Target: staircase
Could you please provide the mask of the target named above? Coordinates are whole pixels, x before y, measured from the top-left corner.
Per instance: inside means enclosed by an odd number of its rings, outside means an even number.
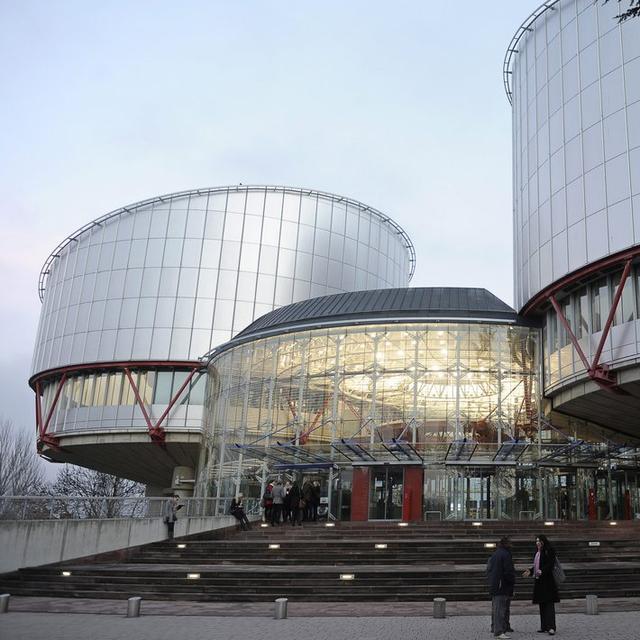
[[[154,600],[176,600],[232,602],[267,601],[286,596],[293,601],[423,601],[442,596],[451,601],[488,600],[485,576],[486,561],[493,551],[484,544],[496,542],[503,535],[511,535],[515,566],[521,570],[532,565],[536,532],[549,535],[568,576],[560,591],[562,599],[581,598],[588,594],[610,597],[640,596],[640,522],[619,522],[615,527],[607,522],[562,522],[548,527],[539,522],[485,522],[479,527],[466,522],[452,523],[423,522],[400,528],[396,523],[344,523],[328,528],[321,524],[306,524],[302,527],[259,528],[226,536],[218,532],[147,545],[130,551],[125,561],[76,562],[25,569],[0,577],[0,590],[17,595],[122,599],[135,595]],[[530,600],[533,580],[517,577],[516,599]],[[340,580],[340,574],[353,574],[351,580]]]

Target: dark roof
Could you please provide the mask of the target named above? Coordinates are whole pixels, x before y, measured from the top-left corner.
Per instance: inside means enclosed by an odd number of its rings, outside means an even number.
[[[281,307],[260,317],[233,338],[232,343],[265,333],[283,332],[306,325],[346,324],[354,323],[427,319],[492,320],[525,325],[529,324],[509,306],[484,288],[429,287],[425,288],[405,288],[383,289],[343,293],[315,298]]]

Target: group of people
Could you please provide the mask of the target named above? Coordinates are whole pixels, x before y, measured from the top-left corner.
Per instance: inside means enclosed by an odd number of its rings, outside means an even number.
[[[302,521],[317,521],[321,490],[319,481],[306,480],[301,487],[297,480],[284,483],[278,479],[275,484],[271,483],[267,486],[262,498],[262,504],[264,515],[264,521],[274,526],[278,526],[282,523],[290,522],[291,526],[302,525]]]
[[[502,537],[495,552],[487,563],[487,575],[492,603],[491,631],[495,637],[504,640],[510,638],[506,633],[514,630],[510,626],[510,604],[514,594],[516,572],[511,551],[511,540],[507,537]],[[539,605],[540,621],[539,633],[556,634],[555,603],[560,601],[554,568],[557,563],[557,554],[547,537],[541,534],[536,537],[536,550],[532,566],[522,571],[522,577],[534,577],[533,603]]]

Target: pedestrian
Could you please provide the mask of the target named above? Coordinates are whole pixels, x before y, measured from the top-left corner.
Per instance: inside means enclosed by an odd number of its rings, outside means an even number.
[[[532,567],[524,571],[522,575],[526,577],[534,577],[533,603],[539,605],[540,619],[540,628],[538,632],[542,633],[546,632],[550,635],[556,635],[555,603],[560,601],[557,586],[553,574],[557,556],[556,552],[546,536],[541,534],[536,537],[536,551]]]
[[[270,482],[266,488],[262,498],[262,505],[264,512],[264,522],[270,522],[273,503],[273,486]]]
[[[487,567],[487,577],[492,603],[492,617],[491,630],[494,636],[502,640],[510,638],[505,632],[513,631],[510,626],[509,616],[510,610],[510,601],[513,596],[516,574],[511,551],[511,543],[509,537],[502,537],[497,546],[496,550],[489,560]]]
[[[283,509],[282,507],[283,519],[283,523],[286,523],[290,519],[291,513],[291,499],[290,494],[291,488],[291,484],[288,480],[284,486]]]
[[[320,503],[321,495],[321,491],[320,482],[317,480],[313,482],[312,492],[311,515],[311,519],[315,522],[318,518],[318,510]]]
[[[183,506],[178,504],[179,499],[177,495],[174,494],[166,499],[163,504],[163,521],[167,526],[167,535],[168,539],[173,539],[175,523],[177,519],[177,511]]]
[[[302,519],[305,502],[302,496],[302,492],[297,481],[294,481],[289,493],[289,505],[291,526],[295,526],[296,523],[302,527]]]
[[[230,514],[234,516],[239,523],[241,530],[246,531],[250,529],[251,527],[245,512],[244,507],[243,498],[243,494],[239,493],[237,497],[232,500],[230,508]]]
[[[281,518],[285,493],[281,480],[277,480],[275,486],[273,487],[272,494],[273,504],[272,502],[271,525],[274,526],[279,525]]]
[[[304,501],[304,520],[309,522],[312,518],[312,514],[313,486],[311,480],[307,479],[304,483],[302,487],[302,497]]]

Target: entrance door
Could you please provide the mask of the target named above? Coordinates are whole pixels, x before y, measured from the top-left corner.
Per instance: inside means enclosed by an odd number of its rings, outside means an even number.
[[[369,520],[400,520],[402,516],[403,490],[403,481],[404,469],[395,467],[383,467],[381,468],[373,468],[371,475],[369,515]]]

